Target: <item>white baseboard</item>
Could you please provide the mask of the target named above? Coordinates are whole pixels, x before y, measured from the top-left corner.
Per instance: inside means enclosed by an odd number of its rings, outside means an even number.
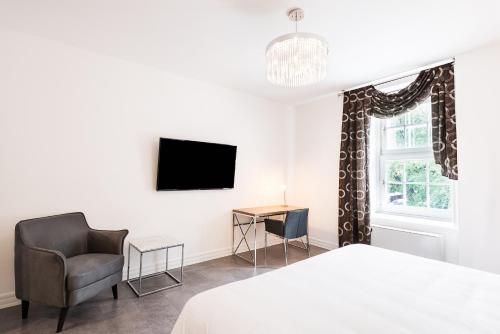
[[[226,248],[189,255],[184,257],[184,266],[190,265],[207,261],[231,255],[232,251],[231,246]],[[143,264],[142,275],[152,274],[151,273],[163,271],[165,267],[165,261],[159,261],[159,262]],[[130,278],[138,277],[139,271],[139,266],[138,259],[131,260],[138,263],[131,264],[130,271]],[[169,269],[174,269],[181,266],[180,256],[177,256],[169,259]],[[281,243],[281,239],[272,237],[268,241],[268,246],[275,245]],[[123,280],[127,280],[127,264],[125,264],[123,271]],[[257,248],[264,248],[264,241],[257,241]],[[246,250],[244,243],[239,247],[238,253]],[[250,246],[253,250],[253,246],[251,243]]]
[[[4,293],[0,294],[0,309],[6,308],[8,307],[15,306],[20,304],[20,300],[17,299],[14,292],[7,292],[9,293]]]
[[[330,250],[337,248],[339,248],[338,247],[337,243],[313,237],[310,237],[310,243],[315,246],[323,248]]]
[[[211,260],[230,255],[233,253],[230,247],[226,248],[189,255],[184,257],[184,266],[194,264]],[[165,269],[165,264],[164,260],[159,262],[151,263],[144,265],[143,263],[142,274],[145,275],[152,273],[161,271]],[[180,267],[181,263],[180,255],[169,259],[169,269],[174,269]],[[139,263],[131,264],[130,271],[130,278],[138,277],[139,271]],[[127,280],[127,264],[125,264],[123,271],[123,280]]]
[[[184,257],[184,266],[190,265],[207,261],[231,255],[233,250],[230,247],[221,249],[199,253]],[[151,263],[144,265],[142,271],[144,276],[146,275],[164,270],[165,266],[164,260],[159,262]],[[310,237],[310,243],[312,245],[330,250],[333,249],[338,248],[336,243],[316,238]],[[179,268],[181,263],[179,255],[177,257],[169,259],[169,269]],[[139,271],[139,267],[138,262],[130,266],[130,278],[138,277]],[[268,246],[279,244],[283,241],[276,237],[270,237],[268,240]],[[257,241],[257,248],[264,248],[264,242],[262,241]],[[123,272],[123,280],[126,280],[127,276],[127,268],[125,265]],[[238,252],[247,250],[243,244]],[[253,244],[249,246],[253,249]]]

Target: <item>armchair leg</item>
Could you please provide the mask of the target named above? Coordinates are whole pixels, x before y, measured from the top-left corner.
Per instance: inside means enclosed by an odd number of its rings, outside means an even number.
[[[57,331],[55,332],[59,333],[61,332],[64,324],[65,320],[69,307],[65,307],[60,309],[60,313],[57,327]]]
[[[117,285],[113,285],[112,287],[113,297],[115,300],[118,299],[118,294]]]
[[[28,315],[29,307],[29,301],[23,300],[22,301],[22,319],[27,319]]]

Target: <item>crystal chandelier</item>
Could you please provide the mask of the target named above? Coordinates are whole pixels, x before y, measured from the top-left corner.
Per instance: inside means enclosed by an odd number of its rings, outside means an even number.
[[[328,44],[324,38],[316,34],[310,33],[297,33],[297,22],[304,18],[304,13],[302,9],[298,8],[291,8],[287,14],[290,20],[295,22],[296,27],[295,32],[278,37],[270,42],[266,49],[267,75],[267,79],[272,83],[279,86],[290,87],[298,87],[313,84],[322,80],[326,77],[327,69]]]

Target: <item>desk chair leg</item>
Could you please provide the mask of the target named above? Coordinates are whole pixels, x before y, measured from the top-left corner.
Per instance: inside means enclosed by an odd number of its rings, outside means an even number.
[[[284,247],[285,259],[285,264],[288,265],[288,257],[287,244],[287,240],[286,238],[282,239],[284,240],[284,244],[283,242]]]
[[[265,244],[264,251],[265,265],[267,265],[267,234],[269,233],[265,232]]]
[[[307,245],[308,257],[310,257],[310,246],[309,237],[307,233],[306,235],[306,241]]]

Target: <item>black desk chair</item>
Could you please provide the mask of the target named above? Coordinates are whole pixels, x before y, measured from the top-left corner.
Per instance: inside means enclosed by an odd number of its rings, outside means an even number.
[[[288,265],[288,252],[287,248],[289,239],[293,239],[301,238],[305,235],[306,239],[306,244],[301,240],[303,247],[298,246],[291,244],[292,246],[304,249],[308,251],[308,256],[310,256],[310,247],[308,233],[308,209],[298,209],[300,210],[289,211],[286,215],[285,220],[267,218],[264,220],[265,224],[265,260],[267,257],[267,236],[269,232],[283,239],[284,250],[285,254],[285,261]]]

